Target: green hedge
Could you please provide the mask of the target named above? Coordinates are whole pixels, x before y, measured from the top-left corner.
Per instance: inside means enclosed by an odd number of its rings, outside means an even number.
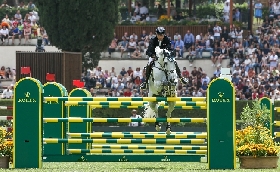
[[[0,15],[1,21],[4,17],[5,19],[6,14],[8,15],[10,19],[15,15],[18,9],[14,7],[10,8],[0,8]],[[27,9],[27,8],[25,9],[20,9],[22,17],[23,19],[27,13],[31,11]]]
[[[93,117],[108,118],[129,118],[131,115],[131,109],[96,109],[94,110],[93,111]],[[187,110],[175,109],[173,113],[172,112],[172,117],[177,118],[205,118],[207,117],[206,110]],[[240,118],[240,114],[242,111],[244,106],[248,103],[251,105],[251,101],[236,101],[236,119],[239,120]],[[13,102],[10,100],[1,100],[0,102],[0,106],[13,106]],[[0,110],[0,115],[3,116],[12,116],[12,110]],[[118,123],[114,124],[110,123],[111,124],[105,123],[95,124],[97,125],[128,125],[124,123]],[[165,116],[165,114],[166,110],[159,109],[159,116]],[[275,112],[275,120],[279,121],[280,119],[280,113]],[[275,103],[275,107],[280,107],[280,101],[276,101]],[[180,123],[176,125],[178,125],[182,126],[186,125],[190,126],[190,124],[184,123]],[[204,124],[192,124],[192,126],[204,126]],[[143,112],[143,109],[138,109],[139,113]]]

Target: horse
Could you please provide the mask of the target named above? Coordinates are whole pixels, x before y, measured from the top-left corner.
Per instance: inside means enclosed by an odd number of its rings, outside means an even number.
[[[177,95],[177,89],[176,91],[178,81],[177,76],[175,63],[175,57],[172,57],[170,51],[166,49],[160,49],[159,47],[155,47],[156,57],[154,61],[154,65],[152,69],[151,77],[149,78],[148,85],[149,91],[148,96],[151,97],[176,97]],[[159,106],[158,102],[149,102],[146,106],[144,113],[144,117],[147,118],[158,118],[158,106]],[[168,109],[166,115],[167,118],[171,118],[171,114],[173,111],[176,103],[174,102],[167,102],[168,106]],[[171,134],[171,127],[170,122],[168,122],[166,128],[166,134]],[[156,122],[155,125],[156,130],[159,131],[161,130],[161,124],[158,122]]]

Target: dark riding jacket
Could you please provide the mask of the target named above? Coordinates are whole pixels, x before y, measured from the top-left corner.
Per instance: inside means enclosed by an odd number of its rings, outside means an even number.
[[[158,46],[159,46],[159,41],[157,37],[155,36],[156,37],[152,37],[149,43],[149,46],[146,52],[146,56],[147,55],[150,57],[154,56],[152,55],[156,56],[155,48]],[[167,36],[165,35],[161,43],[161,44],[160,48],[163,49],[168,49],[169,51],[171,50],[173,51],[171,47],[171,42]]]

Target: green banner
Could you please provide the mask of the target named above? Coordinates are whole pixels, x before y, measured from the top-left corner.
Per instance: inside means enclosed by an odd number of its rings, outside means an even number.
[[[266,108],[270,110],[270,122],[268,123],[263,124],[271,131],[272,137],[274,137],[274,129],[273,125],[274,121],[274,106],[270,100],[269,98],[264,97],[259,100],[261,105],[262,106],[266,106]]]
[[[43,118],[64,118],[66,117],[65,113],[65,109],[64,102],[60,101],[55,102],[51,101],[47,101],[49,102],[44,102],[43,107]],[[45,123],[43,124],[44,134],[43,138],[66,138],[65,132],[66,133],[65,123]],[[53,82],[49,82],[44,85],[44,97],[63,97],[67,96],[67,92],[65,88],[65,87],[58,83]],[[46,144],[44,145],[43,154],[44,156],[49,155],[64,155],[65,153],[65,144]]]
[[[42,104],[43,100],[42,96],[43,90],[41,82],[35,79],[31,78],[25,78],[18,81],[15,85],[14,93],[13,126],[13,137],[14,145],[13,162],[14,168],[42,168]]]
[[[208,125],[207,123],[208,131],[207,129],[208,141],[208,161],[209,169],[235,169],[236,165],[235,136],[235,129],[236,125],[235,120],[235,92],[233,84],[227,79],[222,79],[218,78],[210,82],[209,87],[207,91],[207,119]]]
[[[77,105],[72,106],[68,106],[68,118],[75,117],[86,118],[90,118],[91,116],[90,111],[90,107],[87,105]],[[68,123],[68,132],[71,133],[91,133],[91,125],[93,125],[89,122],[85,122],[81,123]],[[91,96],[90,92],[84,89],[82,89],[78,88],[73,90],[69,93],[69,97],[91,97]],[[68,147],[70,149],[91,149],[91,144],[89,143],[82,143],[80,144],[69,144]],[[83,138],[87,138],[89,137],[85,137]]]

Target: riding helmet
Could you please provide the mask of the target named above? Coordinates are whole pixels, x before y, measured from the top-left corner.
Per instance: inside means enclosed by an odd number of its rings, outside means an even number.
[[[157,27],[156,32],[158,34],[165,34],[165,28],[163,27]]]

